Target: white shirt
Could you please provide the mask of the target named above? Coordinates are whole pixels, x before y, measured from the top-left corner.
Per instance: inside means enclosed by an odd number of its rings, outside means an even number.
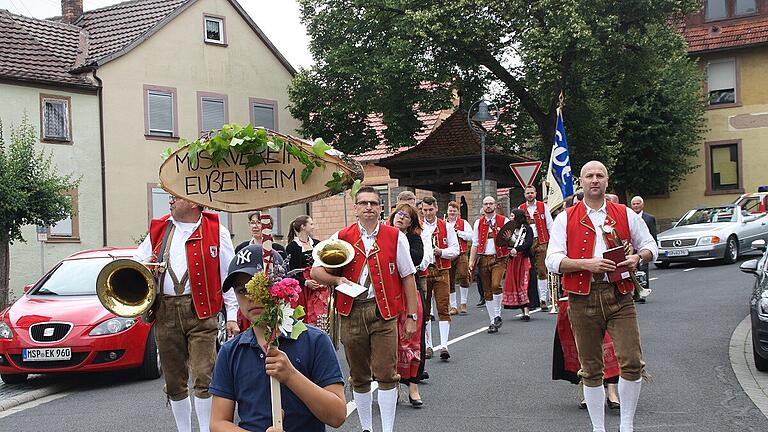
[[[550,231],[550,238],[545,262],[549,272],[560,273],[560,265],[563,259],[567,257],[566,231],[567,225],[567,211],[562,211],[556,218]],[[647,250],[651,252],[653,256],[652,261],[655,261],[658,255],[658,248],[642,218],[630,208],[626,208],[631,238],[631,244],[636,251]],[[605,201],[599,209],[593,209],[584,203],[587,213],[597,234],[595,238],[593,257],[602,257],[603,252],[607,251],[602,229],[607,216]]]
[[[464,230],[459,230],[455,228],[455,223],[461,218],[458,218],[456,222],[452,222],[445,220],[449,228],[455,230],[458,238],[467,241],[471,241],[473,237],[473,233],[472,229],[470,225],[467,221],[464,221]]]
[[[547,231],[551,232],[553,221],[550,210],[545,202],[544,204],[544,209],[546,224]],[[532,205],[526,202],[526,208],[530,219],[532,219],[536,210],[537,206],[536,200]],[[538,232],[535,224],[529,224],[533,232],[534,238],[538,238]]]
[[[412,260],[410,254],[410,246],[404,233],[400,232],[398,234],[396,257],[396,264],[397,270],[401,278],[406,277],[417,272]],[[358,221],[358,225],[365,250],[366,258],[373,247],[375,240],[380,228],[380,224],[376,224],[378,225],[370,235]],[[368,265],[364,265],[357,283],[364,286],[369,273]],[[368,298],[375,298],[373,283],[369,285]],[[338,231],[330,237],[338,240]],[[320,263],[315,261],[312,267],[321,267]],[[386,268],[391,263],[383,262],[381,264]]]
[[[169,264],[180,280],[187,270],[186,249],[185,243],[202,221],[202,217],[195,223],[189,223],[179,222],[170,217],[175,227],[174,233],[169,250]],[[228,267],[234,256],[234,250],[229,231],[221,224],[219,228],[220,233],[218,254],[221,282],[225,280],[228,274]],[[238,306],[234,290],[228,290],[223,296],[228,321],[236,321]],[[146,262],[152,259],[152,246],[150,237],[148,234],[142,243],[138,246],[133,259],[140,262]],[[163,295],[176,296],[173,282],[167,270],[164,274],[163,287]],[[191,294],[189,278],[186,282],[183,294]],[[157,257],[158,261],[162,261],[162,257]]]
[[[434,222],[430,223],[425,219],[423,223],[423,229],[421,234],[421,238],[424,245],[424,257],[419,267],[420,270],[425,270],[431,264],[436,264],[434,253],[433,234],[437,227],[437,217]],[[441,251],[441,258],[450,259],[457,257],[459,254],[459,249],[458,238],[455,230],[446,223],[447,239],[447,248]]]
[[[478,249],[477,253],[483,255],[495,255],[495,242],[493,238],[488,238],[486,242],[485,250],[481,251]],[[472,240],[472,245],[479,245],[479,225],[480,219],[475,221],[474,226]],[[489,220],[485,215],[481,216],[487,218],[489,223],[489,233],[494,229],[495,213]],[[504,216],[504,220],[503,224],[506,224],[510,220]]]

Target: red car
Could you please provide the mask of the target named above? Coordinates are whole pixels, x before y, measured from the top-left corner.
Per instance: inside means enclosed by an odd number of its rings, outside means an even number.
[[[25,287],[25,294],[0,314],[0,378],[8,384],[24,382],[29,374],[68,372],[81,372],[134,369],[138,379],[156,379],[161,373],[153,326],[142,319],[117,317],[102,306],[96,295],[96,278],[102,268],[115,258],[131,258],[135,249],[118,249],[110,248],[78,252],[61,261],[36,283]]]

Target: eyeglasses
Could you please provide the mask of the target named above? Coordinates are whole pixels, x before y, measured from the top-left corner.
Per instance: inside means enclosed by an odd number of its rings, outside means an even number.
[[[399,216],[404,219],[411,219],[410,215],[407,212],[403,211],[398,211],[397,213],[396,211],[396,216]]]
[[[171,195],[171,196],[168,197],[168,201],[171,205],[172,204],[177,200],[177,197]]]
[[[372,207],[376,207],[380,205],[381,204],[377,201],[363,201],[365,200],[356,202],[356,206],[357,205],[364,207],[370,206]]]
[[[261,224],[258,222],[250,221],[248,224],[251,226],[258,226]]]

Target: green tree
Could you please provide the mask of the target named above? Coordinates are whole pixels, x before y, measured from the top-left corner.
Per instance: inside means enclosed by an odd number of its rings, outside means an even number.
[[[9,145],[4,140],[2,121],[0,119],[0,311],[7,306],[9,295],[10,244],[16,241],[25,241],[22,235],[22,227],[26,225],[51,225],[71,215],[72,210],[70,200],[63,192],[78,186],[79,180],[70,175],[59,176],[51,162],[51,156],[35,150],[35,145],[38,141],[36,132],[25,114],[20,125],[11,129]]]
[[[634,160],[650,156],[647,167],[660,169],[644,172],[654,177],[647,188],[615,174],[623,189],[646,193],[674,186],[691,169],[703,122],[698,69],[686,56],[685,43],[669,21],[699,9],[699,0],[456,0],[449,2],[430,0],[299,0],[316,65],[299,73],[289,89],[291,113],[301,121],[300,134],[333,138],[335,147],[350,154],[365,151],[379,143],[375,133],[365,126],[370,113],[380,113],[387,127],[383,135],[392,146],[412,145],[414,132],[421,127],[415,112],[449,108],[457,91],[463,96],[464,108],[482,95],[490,95],[503,112],[493,140],[496,145],[526,150],[543,160],[548,161],[561,91],[567,96],[564,112],[574,168],[594,157],[609,162],[631,151]],[[669,150],[672,136],[676,140],[674,153],[654,151],[657,145]]]

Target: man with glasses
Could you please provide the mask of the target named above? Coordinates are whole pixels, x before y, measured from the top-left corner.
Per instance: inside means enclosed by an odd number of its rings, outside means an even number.
[[[187,200],[170,196],[170,214],[151,220],[148,234],[136,251],[134,259],[140,262],[163,262],[165,270],[156,274],[158,289],[156,317],[154,328],[165,381],[164,390],[169,400],[178,430],[182,432],[191,431],[191,403],[187,382],[191,374],[195,398],[195,410],[201,430],[208,430],[211,410],[211,400],[208,389],[216,356],[217,314],[225,304],[227,319],[226,327],[228,336],[236,335],[239,331],[236,321],[238,305],[233,291],[222,294],[222,281],[226,278],[228,267],[234,255],[229,230],[220,224],[217,213],[204,212],[202,206]]]
[[[411,259],[409,245],[405,235],[396,228],[380,223],[378,218],[381,205],[378,192],[371,187],[361,187],[355,198],[354,212],[358,219],[356,223],[337,232],[331,237],[343,240],[353,245],[355,256],[352,262],[341,269],[341,276],[332,275],[316,261],[311,273],[312,278],[325,285],[359,284],[367,290],[353,298],[336,290],[336,303],[340,318],[340,337],[345,349],[346,360],[349,365],[354,398],[363,431],[372,431],[372,398],[371,383],[374,376],[377,381],[379,390],[378,397],[383,432],[392,432],[394,426],[399,378],[397,371],[398,330],[397,323],[400,313],[407,313],[404,334],[399,336],[408,339],[417,331],[417,293],[415,281],[416,270]]]
[[[498,232],[510,219],[496,213],[496,200],[492,197],[488,196],[483,199],[483,213],[479,219],[475,221],[469,263],[469,274],[473,274],[476,264],[479,268],[479,274],[484,291],[484,297],[490,323],[487,333],[497,333],[502,324],[501,316],[502,281],[506,268],[507,260],[510,252],[508,247],[497,245],[495,241]]]

